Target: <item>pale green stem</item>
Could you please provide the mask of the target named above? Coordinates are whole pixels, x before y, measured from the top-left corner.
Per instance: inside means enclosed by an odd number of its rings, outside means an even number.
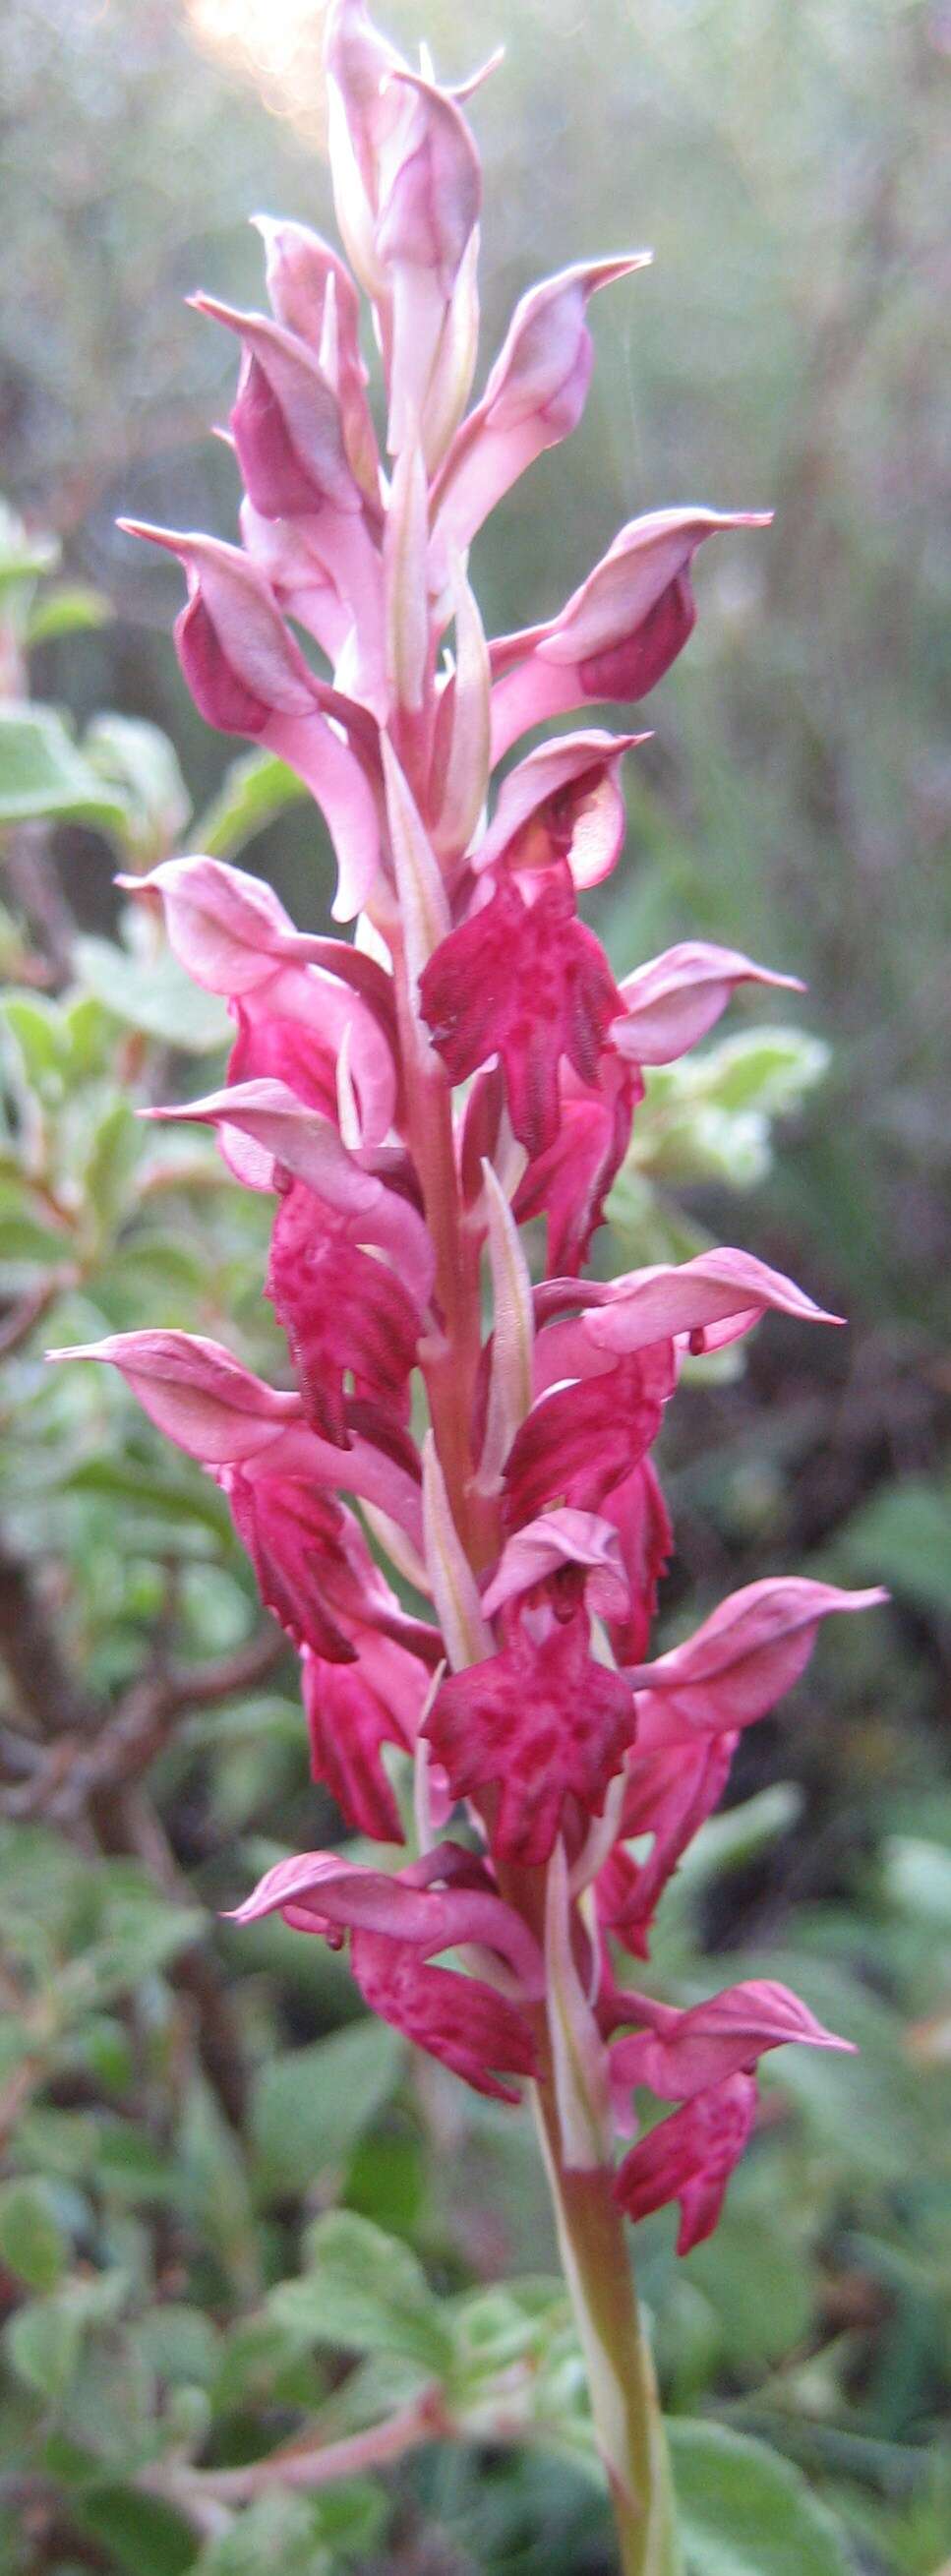
[[[541,2073],[534,2090],[565,2278],[571,2295],[588,2374],[596,2437],[607,2475],[616,2520],[622,2576],[683,2576],[668,2458],[651,2356],[643,2337],[622,2217],[613,2195],[611,2168],[570,2169],[564,2161],[544,2006],[534,2014]],[[443,1348],[426,1372],[434,1434],[460,1540],[477,1575],[492,1561],[501,1539],[497,1508],[477,1492],[470,1443],[471,1406],[481,1336],[478,1265],[463,1223],[453,1154],[450,1088],[440,1066],[419,1056],[402,959],[395,963],[407,1096],[408,1139],[422,1183],[427,1219],[437,1252],[437,1286],[443,1321]],[[541,1941],[544,1927],[544,1871],[500,1866],[499,1886]]]

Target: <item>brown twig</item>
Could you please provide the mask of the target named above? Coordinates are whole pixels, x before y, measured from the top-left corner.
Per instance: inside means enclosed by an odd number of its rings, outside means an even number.
[[[175,1903],[188,1904],[192,1895],[159,1818],[141,1789],[142,1776],[169,1739],[177,1719],[187,1709],[213,1706],[263,1680],[285,1647],[279,1628],[270,1621],[233,1653],[194,1666],[163,1664],[132,1685],[113,1708],[94,1700],[74,1685],[38,1585],[28,1566],[0,1545],[0,1653],[30,1732],[0,1731],[0,1762],[9,1783],[0,1793],[0,1811],[12,1818],[39,1816],[84,1844],[114,1855],[130,1854],[141,1860],[164,1893]],[[193,2007],[199,2053],[228,2120],[240,2128],[246,2104],[242,2035],[225,1986],[208,1946],[181,1952],[170,1974]]]

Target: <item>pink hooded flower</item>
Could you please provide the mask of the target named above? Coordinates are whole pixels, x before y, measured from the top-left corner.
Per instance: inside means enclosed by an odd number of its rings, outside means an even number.
[[[312,1777],[328,1786],[351,1829],[396,1845],[403,1839],[399,1813],[381,1756],[386,1743],[412,1754],[429,1681],[426,1665],[394,1639],[367,1628],[351,1632],[353,1660],[345,1663],[305,1649],[301,1663],[302,1693],[310,1740]]]
[[[864,1611],[888,1599],[881,1587],[854,1593],[809,1578],[769,1578],[746,1587],[723,1602],[693,1636],[651,1664],[639,1667],[630,1677],[638,1693],[650,1698],[643,1720],[651,1741],[666,1744],[740,1728],[766,1715],[802,1674],[810,1657],[820,1622],[831,1613]]]
[[[226,1081],[202,1099],[151,1115],[210,1124],[234,1176],[275,1201],[266,1293],[286,1334],[292,1386],[269,1387],[217,1342],[168,1329],[116,1335],[78,1352],[118,1367],[154,1425],[204,1466],[226,1495],[264,1600],[297,1648],[313,1769],[354,1831],[407,1851],[394,1871],[324,1850],[279,1863],[237,1911],[344,1944],[368,2005],[483,2093],[512,2101],[524,2080],[543,2080],[545,2125],[566,2174],[611,2171],[610,2124],[630,2135],[632,2089],[681,2106],[633,2145],[615,2180],[632,2217],[679,2199],[681,2251],[710,2232],[753,2120],[758,2057],[787,2040],[840,2046],[784,1988],[753,1979],[684,2011],[615,1985],[613,1945],[644,1957],[661,1891],[724,1790],[739,1736],[802,1673],[822,1618],[881,1600],[797,1577],[747,1586],[668,1652],[648,1659],[659,1585],[674,1542],[651,1452],[685,1357],[731,1343],[769,1314],[833,1322],[794,1282],[733,1246],[595,1281],[579,1277],[644,1093],[643,1068],[673,1061],[712,1029],[738,987],[795,985],[736,951],[688,939],[616,981],[576,902],[619,864],[626,823],[620,764],[641,737],[593,728],[593,707],[638,702],[668,670],[694,625],[693,556],[710,535],[764,524],[757,514],[663,507],[628,523],[556,616],[489,642],[467,573],[467,550],[493,505],[581,417],[591,366],[590,295],[641,265],[641,256],[584,262],[528,291],[467,420],[477,352],[480,170],[459,90],[411,69],[355,0],[330,0],[327,21],[329,153],[344,246],[369,299],[384,379],[390,470],[381,472],[351,267],[305,226],[261,218],[271,316],[195,299],[241,343],[230,438],[242,482],[241,544],[143,529],[183,563],[189,596],[175,631],[185,678],[208,721],[288,761],[321,807],[338,855],[337,919],[359,918],[352,942],[299,931],[263,881],[202,854],[163,862],[136,892],[162,904],[173,953],[236,1023]],[[527,729],[578,710],[584,729],[541,742],[499,779],[492,768]],[[454,1800],[467,1800],[472,1849],[432,1839]],[[532,1269],[522,1227],[547,1219],[547,1262]],[[321,677],[296,640],[302,627],[333,674]]]
[[[547,1861],[563,1823],[575,1811],[600,1814],[609,1781],[620,1766],[634,1731],[634,1702],[627,1683],[590,1657],[587,1618],[579,1610],[537,1639],[517,1615],[506,1622],[506,1641],[495,1655],[443,1681],[425,1728],[457,1798],[493,1791],[492,1843],[499,1857],[532,1865]]]
[[[370,1397],[399,1421],[407,1421],[410,1401],[409,1380],[421,1327],[420,1309],[397,1273],[384,1261],[359,1248],[362,1220],[328,1204],[301,1182],[294,1182],[281,1201],[273,1230],[266,1289],[287,1336],[308,1418],[325,1438],[347,1446],[345,1377],[351,1375],[354,1395]]]
[[[690,637],[697,615],[690,577],[693,556],[701,542],[716,532],[768,525],[771,514],[694,509],[657,511],[626,524],[606,554],[554,620],[495,641],[491,650],[494,674],[492,726],[493,759],[499,759],[515,740],[535,724],[594,702],[637,702],[655,687]]]
[[[125,521],[123,526],[176,554],[185,566],[189,601],[176,622],[175,633],[182,670],[199,710],[216,729],[245,736],[273,751],[300,775],[324,812],[340,867],[335,916],[348,920],[363,906],[375,882],[380,854],[378,814],[372,787],[356,750],[373,752],[364,711],[338,699],[315,679],[282,619],[263,573],[240,550],[204,536],[179,534]],[[347,717],[351,748],[329,724],[324,709]]]
[[[507,775],[501,787],[492,823],[473,855],[473,866],[479,875],[502,866],[515,875],[526,873],[530,879],[539,870],[567,861],[575,889],[582,890],[601,882],[613,869],[624,839],[626,816],[618,772],[625,753],[645,738],[637,735],[613,736],[592,730],[541,745]]]
[[[518,2092],[501,2075],[531,2076],[537,2060],[530,2024],[519,2002],[483,1979],[428,1965],[436,1953],[474,1945],[527,2003],[542,1991],[543,1967],[535,1942],[517,1915],[486,1887],[484,1871],[474,1857],[450,1843],[437,1846],[425,1859],[391,1876],[330,1853],[311,1853],[273,1867],[230,1919],[246,1924],[278,1911],[293,1928],[321,1934],[337,1947],[349,1930],[354,1974],[372,2008],[483,2093],[514,2101]]]
[[[455,1082],[464,1080],[497,1052],[503,1064],[512,1127],[533,1157],[554,1143],[559,1130],[558,1067],[564,1056],[586,1084],[595,1082],[599,1054],[619,998],[599,942],[577,918],[568,866],[561,862],[547,871],[531,904],[508,876],[501,877],[489,902],[446,938],[431,957],[420,980],[420,1002],[435,1045]]]
[[[493,365],[482,398],[456,435],[435,484],[436,532],[462,552],[503,495],[541,453],[575,429],[584,409],[593,361],[593,347],[585,312],[592,293],[650,263],[650,253],[643,253],[579,263],[530,290],[517,305],[504,345]]]
[[[265,244],[267,290],[276,320],[312,352],[337,398],[347,459],[352,473],[371,505],[379,505],[380,468],[375,435],[366,390],[369,377],[360,352],[360,305],[356,288],[344,262],[317,234],[303,224],[259,216],[253,219]]]
[[[673,2200],[679,2201],[681,2215],[677,2241],[677,2253],[683,2257],[712,2233],[720,2216],[728,2182],[748,2143],[756,2113],[756,2081],[749,2073],[734,2073],[719,2085],[698,2095],[644,2136],[625,2157],[616,2175],[615,2194],[628,2216],[637,2221]]]
[[[687,2101],[722,2084],[738,2073],[752,2071],[763,2054],[791,2042],[851,2052],[852,2044],[825,2029],[804,2003],[782,1984],[769,1980],[749,1980],[684,2011],[630,1991],[619,1998],[618,2017],[647,2025],[633,2036],[616,2041],[611,2051],[612,2083],[618,2092],[645,2085],[662,2100]]]

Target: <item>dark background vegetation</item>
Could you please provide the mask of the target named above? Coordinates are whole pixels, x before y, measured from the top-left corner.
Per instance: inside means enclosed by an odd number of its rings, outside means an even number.
[[[710,1974],[709,1950],[784,1972],[863,2047],[860,2061],[786,2068],[720,2238],[677,2271],[666,2218],[647,2229],[646,2283],[672,2408],[763,2437],[806,2472],[866,2570],[937,2576],[951,2563],[951,2477],[940,2448],[951,2378],[951,1801],[947,1765],[951,1584],[950,757],[940,726],[951,677],[948,186],[951,13],[932,0],[534,0],[480,10],[394,0],[387,25],[455,75],[504,38],[508,59],[473,108],[485,164],[484,351],[533,277],[584,254],[651,243],[657,265],[596,301],[597,373],[584,427],[506,501],[472,558],[487,624],[501,630],[552,611],[628,516],[674,500],[776,509],[773,532],[720,542],[698,564],[699,631],[648,709],[656,734],[631,769],[628,853],[598,913],[618,971],[692,931],[806,976],[810,996],[783,1016],[828,1045],[822,1078],[744,1099],[721,1073],[705,1147],[657,1147],[647,1177],[664,1195],[618,1197],[614,1259],[655,1258],[666,1226],[705,1227],[789,1268],[850,1323],[841,1335],[764,1329],[742,1374],[684,1395],[665,1453],[681,1551],[665,1598],[670,1631],[729,1587],[779,1569],[891,1585],[893,1609],[826,1639],[790,1711],[746,1740],[728,1819],[674,1892],[657,1962],[673,1993]],[[228,1941],[185,1909],[233,1897],[260,1854],[334,1829],[307,1783],[289,1668],[257,1672],[248,1587],[208,1498],[103,1388],[49,1392],[41,1345],[147,1320],[198,1325],[268,1358],[255,1213],[207,1184],[148,1199],[122,1110],[136,1086],[204,1085],[209,1060],[168,1068],[181,1027],[122,1014],[74,939],[115,925],[109,828],[14,829],[5,942],[12,977],[54,1020],[91,976],[100,1018],[44,1038],[11,1022],[64,1180],[54,1234],[76,1184],[95,1211],[65,1287],[32,1200],[13,1197],[0,1500],[8,1727],[34,1749],[10,1774],[0,1903],[12,1943],[7,2002],[28,2035],[0,2091],[11,2161],[0,2202],[0,2298],[22,2325],[9,2348],[10,2517],[24,2570],[177,2572],[174,2539],[144,2543],[130,2468],[183,2391],[223,2423],[221,2458],[254,2454],[337,2389],[338,2363],[267,2349],[263,2306],[301,2267],[301,2225],[334,2200],[412,2245],[446,2294],[553,2262],[520,2125],[374,2060],[362,2120],[326,2144],[327,2036],[349,2027],[350,1990],[312,1945]],[[200,726],[180,681],[167,632],[180,597],[173,572],[115,532],[117,512],[233,534],[234,470],[206,429],[227,412],[232,346],[181,302],[197,285],[249,304],[260,299],[256,207],[333,227],[313,16],[277,45],[282,13],[210,1],[9,0],[3,15],[1,486],[28,526],[62,540],[62,577],[103,593],[114,614],[85,631],[38,633],[28,687],[85,727],[106,707],[170,735],[198,815],[235,749]],[[606,2539],[575,2470],[448,2446],[405,2473],[390,2523],[278,2528],[249,2545],[290,2576],[348,2563],[439,2576],[603,2569]],[[326,910],[327,850],[295,805],[248,850],[307,926]],[[86,2384],[30,2358],[30,2334],[85,2356]],[[67,1795],[61,1743],[114,1747]],[[163,845],[203,846],[166,784]],[[210,1715],[182,1666],[224,1658]],[[126,1970],[88,1967],[97,1947],[127,1941]],[[71,1975],[81,2000],[59,2020],[48,2000]],[[140,1748],[124,1769],[113,1753],[120,1720]],[[775,2561],[704,2558],[700,2576]],[[129,1709],[146,1667],[161,1705]],[[23,2263],[23,2211],[46,2250]]]

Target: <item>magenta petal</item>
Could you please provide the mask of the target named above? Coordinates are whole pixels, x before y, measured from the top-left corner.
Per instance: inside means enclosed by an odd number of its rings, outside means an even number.
[[[513,1130],[533,1156],[553,1143],[558,1133],[558,1065],[565,1055],[584,1082],[593,1083],[617,989],[597,938],[576,917],[570,877],[564,864],[546,875],[535,902],[527,906],[513,881],[503,877],[488,904],[444,939],[420,978],[421,1005],[435,1044],[456,1083],[475,1071],[496,1051],[502,1057]]]
[[[651,1718],[657,1741],[670,1741],[696,1730],[717,1732],[742,1727],[764,1716],[800,1676],[809,1660],[820,1621],[831,1613],[864,1611],[888,1600],[882,1588],[853,1592],[807,1578],[768,1578],[743,1588],[723,1602],[686,1643],[631,1675],[638,1691],[651,1693]]]
[[[747,982],[797,991],[804,990],[800,979],[762,968],[740,953],[704,942],[683,942],[639,968],[620,983],[625,1015],[611,1029],[611,1042],[621,1056],[640,1065],[666,1064],[684,1054],[706,1035],[725,1010],[737,985]]]
[[[305,1651],[302,1660],[303,1697],[310,1737],[312,1777],[327,1784],[351,1829],[395,1845],[403,1839],[399,1814],[381,1757],[383,1744],[392,1743],[410,1751],[429,1679],[424,1666],[389,1639],[367,1632],[357,1640],[355,1662],[342,1664]],[[406,1723],[412,1707],[413,1723]]]
[[[723,1991],[705,2002],[682,2012],[635,1995],[624,1999],[625,2018],[649,2024],[647,2029],[616,2043],[611,2052],[612,2084],[617,2089],[646,2085],[664,2100],[686,2101],[742,2071],[751,2072],[763,2054],[791,2042],[849,2051],[853,2044],[826,2030],[801,2000],[782,1984],[768,1980],[751,1980]]]
[[[537,1642],[519,1626],[496,1655],[451,1676],[441,1685],[425,1729],[458,1797],[492,1788],[499,1794],[492,1834],[493,1849],[502,1858],[539,1865],[550,1856],[567,1809],[576,1799],[586,1814],[601,1812],[608,1783],[621,1764],[634,1730],[633,1701],[628,1685],[589,1655],[586,1620],[578,1613]]]
[[[601,1514],[617,1531],[627,1584],[627,1606],[621,1619],[609,1615],[610,1642],[616,1659],[622,1665],[636,1662],[645,1652],[657,1604],[657,1590],[674,1547],[673,1533],[654,1465],[649,1457],[644,1457],[620,1483],[609,1489],[600,1502]]]
[[[621,2164],[615,2180],[616,2197],[631,2218],[637,2220],[675,2199],[680,2202],[681,2220],[677,2243],[678,2254],[684,2255],[713,2232],[719,2218],[727,2185],[751,2135],[756,2109],[756,2079],[739,2072],[715,2088],[702,2094],[659,2124],[630,2151]]]
[[[384,1263],[359,1248],[361,1240],[378,1241],[380,1226],[343,1213],[299,1182],[283,1197],[273,1231],[266,1291],[287,1334],[307,1416],[326,1438],[348,1446],[345,1380],[352,1376],[354,1394],[371,1398],[403,1422],[409,1414],[409,1382],[421,1326],[420,1311],[400,1277]]]
[[[512,1208],[519,1223],[543,1214],[548,1218],[548,1270],[553,1273],[580,1273],[593,1235],[603,1221],[606,1198],[628,1149],[633,1112],[643,1094],[643,1081],[636,1066],[622,1066],[616,1057],[605,1055],[600,1059],[596,1085],[585,1086],[564,1063],[559,1070],[559,1127],[553,1143],[529,1162],[515,1195]]]
[[[624,753],[644,738],[636,735],[615,736],[593,730],[543,744],[507,775],[502,785],[492,823],[472,859],[477,872],[503,864],[512,871],[533,870],[566,859],[576,888],[582,889],[600,882],[612,869],[624,838],[625,810],[617,774]]]
[[[519,1527],[562,1496],[585,1511],[599,1511],[605,1496],[632,1472],[657,1435],[665,1401],[673,1386],[672,1346],[661,1344],[648,1353],[631,1358],[589,1377],[556,1388],[537,1400],[512,1445],[505,1471],[505,1509],[508,1526]]]
[[[594,351],[585,318],[587,303],[595,290],[649,263],[649,253],[581,263],[537,285],[520,300],[480,402],[456,436],[436,488],[437,530],[462,552],[501,498],[538,455],[574,430],[584,408]]]
[[[682,1855],[724,1793],[738,1739],[736,1732],[678,1744],[646,1755],[640,1749],[641,1726],[639,1722],[637,1746],[627,1763],[621,1837],[652,1836],[648,1857],[638,1861],[620,1839],[597,1877],[597,1902],[601,1920],[634,1956],[647,1957],[650,1926],[661,1896]]]
[[[97,1343],[47,1353],[50,1359],[96,1359],[116,1366],[156,1427],[203,1464],[214,1466],[251,1459],[279,1439],[286,1427],[302,1418],[297,1395],[277,1392],[258,1379],[217,1342],[176,1330],[153,1330],[110,1336]]]
[[[352,1942],[353,1973],[368,2005],[412,2041],[449,2068],[483,2095],[511,2102],[519,2100],[518,2087],[500,2080],[503,2073],[528,2078],[537,2071],[535,2047],[529,2021],[516,2005],[480,1979],[427,1964],[397,1942],[370,1932],[356,1932]]]
[[[228,1497],[237,1532],[253,1564],[262,1600],[298,1647],[305,1645],[334,1662],[350,1663],[356,1653],[333,1610],[332,1596],[343,1575],[346,1590],[347,1561],[339,1540],[344,1515],[333,1497],[284,1476],[250,1478],[239,1466],[224,1469],[219,1479]]]

